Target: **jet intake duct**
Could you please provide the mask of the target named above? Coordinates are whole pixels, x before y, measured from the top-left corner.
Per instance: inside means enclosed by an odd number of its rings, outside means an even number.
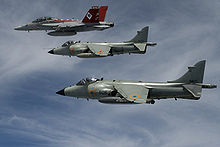
[[[131,104],[133,103],[119,97],[105,97],[107,98],[103,98],[99,99],[100,104],[101,103],[110,104],[117,104],[124,103]]]

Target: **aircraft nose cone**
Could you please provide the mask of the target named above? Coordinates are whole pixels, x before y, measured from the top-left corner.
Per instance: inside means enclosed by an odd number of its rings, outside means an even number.
[[[53,49],[48,52],[48,53],[53,54],[54,54],[54,50]]]
[[[15,27],[14,30],[21,30],[21,27],[19,26],[17,27]]]
[[[62,95],[65,96],[64,89],[61,90],[56,92],[56,94]]]

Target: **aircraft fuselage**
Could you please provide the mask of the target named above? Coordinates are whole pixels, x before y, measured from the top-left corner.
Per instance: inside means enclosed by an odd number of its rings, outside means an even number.
[[[89,58],[102,57],[95,54],[90,50],[88,46],[91,44],[94,45],[98,45],[107,46],[111,47],[111,49],[108,55],[106,56],[110,56],[122,54],[129,53],[143,54],[145,53],[145,49],[144,51],[140,51],[134,44],[135,43],[93,43],[87,42],[89,43],[76,43],[69,46],[54,48],[53,51],[49,52],[50,53],[58,55],[71,56],[76,56],[82,58]],[[146,45],[147,47],[147,43],[143,43]],[[102,50],[101,47],[100,50]]]
[[[129,85],[142,86],[146,88],[146,90],[150,88],[146,103],[150,103],[154,101],[154,99],[178,98],[185,99],[197,100],[201,97],[194,97],[192,93],[186,88],[185,89],[184,85],[199,86],[202,88],[215,88],[215,85],[196,83],[192,84],[180,83],[158,82],[150,82],[134,81],[112,80],[103,80],[101,81],[97,81],[93,83],[89,83],[84,85],[75,85],[68,87],[67,87],[62,90],[62,94],[58,92],[58,94],[60,94],[66,96],[82,98],[91,99],[97,99],[104,103],[114,103],[114,101],[117,103],[115,100],[118,100],[120,104],[121,103],[132,103],[124,99],[123,101],[123,96],[115,89],[116,85],[120,84],[121,85]]]
[[[79,20],[70,20],[72,21],[68,21],[54,22],[55,21],[50,22],[36,23],[31,23],[21,26],[16,27],[15,30],[25,31],[42,30],[48,31],[49,30],[54,30],[53,32],[49,32],[48,35],[55,36],[67,36],[74,35],[78,32],[84,32],[97,30],[100,31],[114,26],[114,24],[109,22],[105,22],[89,23],[85,23]]]

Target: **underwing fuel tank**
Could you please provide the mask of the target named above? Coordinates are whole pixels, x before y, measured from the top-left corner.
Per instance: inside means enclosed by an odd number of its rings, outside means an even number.
[[[53,36],[70,36],[78,34],[75,32],[70,32],[58,31],[54,31],[47,33],[48,35]]]

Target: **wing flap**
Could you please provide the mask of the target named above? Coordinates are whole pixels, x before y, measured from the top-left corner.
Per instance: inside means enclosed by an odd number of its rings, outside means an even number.
[[[148,95],[149,89],[145,88],[144,86],[136,85],[121,84],[117,84],[116,86],[115,84],[115,87],[120,94],[126,99],[131,102],[140,103],[146,103]]]
[[[108,56],[109,52],[111,48],[110,46],[106,45],[93,44],[89,44],[88,46],[91,51],[96,55],[101,56]]]

